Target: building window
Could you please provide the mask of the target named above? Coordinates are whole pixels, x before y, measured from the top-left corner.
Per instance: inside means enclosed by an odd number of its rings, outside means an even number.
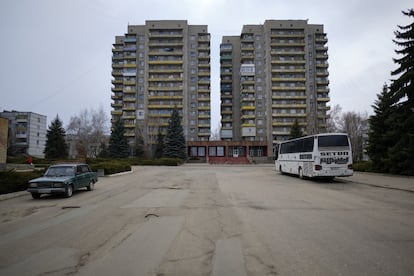
[[[209,156],[216,156],[216,147],[209,147]]]
[[[198,156],[205,156],[205,147],[198,147]]]

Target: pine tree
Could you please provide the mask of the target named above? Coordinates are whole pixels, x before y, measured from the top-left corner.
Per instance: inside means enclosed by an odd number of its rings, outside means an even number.
[[[414,21],[406,26],[398,26],[399,30],[395,31],[396,38],[394,42],[400,49],[394,51],[403,57],[399,58],[395,58],[394,61],[399,67],[395,70],[391,72],[391,76],[399,76],[398,79],[393,80],[390,87],[391,98],[393,103],[395,103],[395,109],[391,117],[393,124],[393,132],[390,134],[395,138],[395,142],[394,146],[390,148],[388,152],[390,159],[390,172],[394,173],[414,175]],[[403,11],[403,14],[410,17],[414,17],[414,10],[411,9],[406,12]]]
[[[48,130],[46,136],[46,143],[44,151],[46,158],[54,159],[58,159],[62,158],[63,159],[68,157],[68,147],[65,140],[66,135],[65,130],[62,125],[62,122],[57,115],[55,119],[51,123]]]
[[[372,162],[374,171],[388,172],[389,168],[389,160],[388,151],[394,144],[392,135],[393,124],[391,115],[395,108],[392,103],[391,94],[387,85],[388,84],[384,84],[382,93],[377,95],[378,98],[372,106],[374,110],[374,114],[369,119],[369,123],[370,127],[369,134],[367,152]]]
[[[111,132],[108,149],[109,152],[109,156],[113,158],[123,158],[128,157],[129,153],[129,146],[126,138],[124,134],[125,134],[125,129],[122,121],[118,119],[115,123]]]
[[[157,137],[157,141],[155,153],[155,158],[159,158],[163,157],[164,149],[165,146],[164,141],[164,134],[163,136],[161,132],[159,132]]]
[[[181,124],[181,119],[178,110],[174,109],[171,116],[167,130],[167,134],[165,138],[164,156],[166,157],[175,158],[186,159],[186,149],[185,140],[183,132],[183,128]]]
[[[297,119],[296,118],[290,132],[290,139],[293,139],[298,138],[303,136],[303,133],[300,127]]]

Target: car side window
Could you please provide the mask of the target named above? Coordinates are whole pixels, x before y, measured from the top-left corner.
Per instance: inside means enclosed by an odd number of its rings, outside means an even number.
[[[77,173],[77,174],[81,174],[82,172],[82,167],[81,166],[77,166],[77,171],[76,169]]]

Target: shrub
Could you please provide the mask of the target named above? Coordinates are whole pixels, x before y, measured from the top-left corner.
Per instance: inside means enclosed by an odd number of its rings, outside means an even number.
[[[102,161],[104,162],[90,164],[91,170],[96,172],[99,168],[104,170],[104,174],[107,175],[123,172],[127,171],[131,171],[131,165],[125,162],[114,160],[112,161]]]
[[[371,161],[360,161],[353,163],[353,169],[354,171],[369,172],[373,172],[372,163]]]
[[[42,176],[44,172],[44,170],[39,170],[27,172],[19,172],[12,170],[8,170],[10,171],[4,171],[0,172],[0,194],[13,193],[11,192],[23,191],[27,189],[27,182],[32,179]]]

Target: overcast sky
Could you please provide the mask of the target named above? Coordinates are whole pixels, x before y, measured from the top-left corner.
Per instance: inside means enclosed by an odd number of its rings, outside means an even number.
[[[183,0],[179,1],[149,0],[110,1],[102,0],[2,0],[0,4],[0,110],[30,111],[48,116],[48,124],[58,114],[66,127],[71,116],[78,115],[81,110],[103,108],[109,117],[111,109],[111,69],[112,45],[116,36],[126,34],[128,25],[144,25],[146,20],[187,20],[190,25],[207,25],[211,36],[211,67],[212,129],[217,128],[220,119],[219,46],[223,35],[240,35],[243,24],[263,24],[266,19],[308,19],[309,24],[323,24],[328,37],[329,71],[331,107],[339,103],[343,111],[372,112],[372,105],[385,82],[389,82],[391,78],[390,72],[397,68],[391,59],[397,57],[394,51],[396,47],[392,41],[397,25],[407,25],[411,20],[400,12],[414,7],[412,0],[348,0],[344,1],[326,0],[249,0]]]

